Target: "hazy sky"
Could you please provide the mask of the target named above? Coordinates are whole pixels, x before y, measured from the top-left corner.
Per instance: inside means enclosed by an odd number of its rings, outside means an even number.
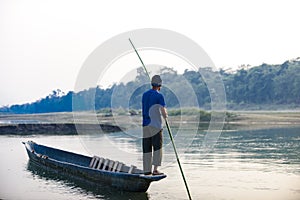
[[[287,0],[279,1],[236,1],[224,0],[216,1],[212,0],[208,1],[143,1],[138,0],[134,1],[98,1],[62,1],[23,0],[18,1],[10,0],[0,0],[0,68],[1,72],[0,85],[0,105],[8,105],[30,102],[46,96],[53,90],[58,88],[67,91],[73,90],[76,78],[81,66],[90,53],[103,42],[118,34],[135,29],[144,28],[160,28],[172,30],[185,35],[199,44],[208,54],[212,59],[217,67],[232,68],[242,64],[258,65],[262,63],[281,64],[286,60],[300,56],[300,28],[299,24],[300,14],[299,10],[300,4],[298,0],[292,1]]]

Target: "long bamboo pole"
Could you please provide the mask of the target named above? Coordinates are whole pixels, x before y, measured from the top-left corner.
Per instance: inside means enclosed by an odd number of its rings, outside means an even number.
[[[174,141],[172,133],[168,122],[167,118],[165,118],[165,122],[169,135],[170,138],[172,143],[175,154],[180,171],[186,188],[189,199],[190,200],[192,200],[191,196],[185,176],[182,168],[181,165],[179,158]],[[130,38],[129,37],[129,41],[134,49],[138,57],[142,64],[149,79],[151,82],[151,79],[146,67],[143,62],[135,47]]]

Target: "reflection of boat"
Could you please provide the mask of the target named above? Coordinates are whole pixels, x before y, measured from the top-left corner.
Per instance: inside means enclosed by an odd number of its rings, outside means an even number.
[[[149,186],[152,181],[158,181],[166,177],[166,175],[150,176],[143,175],[143,171],[139,169],[132,165],[128,166],[120,162],[102,158],[96,156],[92,157],[86,156],[49,147],[41,145],[31,141],[27,141],[29,142],[24,142],[28,155],[31,161],[38,165],[43,166],[47,168],[51,168],[57,171],[75,176],[84,180],[91,181],[94,183],[103,185],[103,184],[117,188],[121,190],[139,192],[146,192]]]
[[[51,168],[38,165],[30,160],[27,165],[27,169],[34,177],[46,181],[44,182],[54,181],[65,186],[67,190],[70,189],[72,194],[76,196],[77,194],[81,194],[85,196],[98,198],[103,199],[117,200],[121,199],[144,200],[148,200],[148,194],[143,192],[131,192],[121,191],[100,183],[96,185],[93,182],[85,180],[69,174],[61,173],[57,173],[57,171]]]

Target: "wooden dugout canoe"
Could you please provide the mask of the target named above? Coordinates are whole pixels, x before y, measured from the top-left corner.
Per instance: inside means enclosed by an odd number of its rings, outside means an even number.
[[[48,167],[59,172],[69,174],[92,182],[101,185],[105,184],[118,189],[126,191],[141,192],[146,192],[150,185],[151,181],[158,181],[166,177],[166,175],[160,175],[154,176],[144,175],[142,170],[137,168],[133,165],[129,166],[117,161],[114,161],[95,156],[91,157],[66,151],[42,145],[36,143],[32,141],[24,142],[25,147],[28,155],[31,162],[44,167]]]

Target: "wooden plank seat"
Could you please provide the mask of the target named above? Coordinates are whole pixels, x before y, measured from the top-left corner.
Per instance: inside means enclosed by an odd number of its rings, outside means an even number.
[[[115,172],[121,172],[124,165],[124,163],[118,161],[114,161],[109,159],[105,159],[101,157],[95,156],[91,159],[89,166],[89,167],[94,169],[110,171]],[[132,169],[131,172],[132,174]]]
[[[130,174],[134,173],[134,171],[136,168],[136,166],[132,165],[131,165],[128,172]]]

